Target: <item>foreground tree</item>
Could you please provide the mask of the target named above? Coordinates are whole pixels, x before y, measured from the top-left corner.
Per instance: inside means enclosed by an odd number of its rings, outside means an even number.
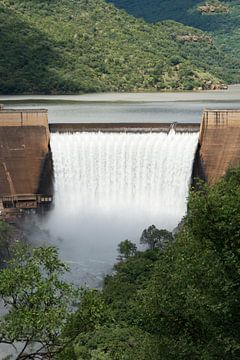
[[[9,258],[10,256],[10,245],[12,234],[11,228],[6,222],[0,221],[0,267],[1,269],[4,265],[4,259]]]
[[[156,264],[153,275],[146,289],[140,294],[139,303],[140,314],[144,314],[145,319],[140,318],[143,328],[157,339],[154,353],[159,354],[159,358],[168,359],[203,359],[207,360],[216,359],[235,359],[240,358],[240,338],[239,327],[240,305],[240,286],[240,168],[228,171],[227,176],[214,186],[201,185],[199,191],[195,191],[190,194],[188,215],[184,224],[175,241],[167,247]]]
[[[62,351],[66,345],[65,341],[61,336],[62,331],[73,309],[73,303],[78,300],[79,292],[60,278],[68,268],[58,258],[57,250],[52,247],[33,249],[27,246],[17,244],[13,251],[13,256],[5,268],[0,271],[0,297],[6,309],[6,313],[0,320],[0,343],[8,344],[13,346],[17,354],[15,358],[19,360],[36,359],[53,359],[54,355]],[[16,341],[18,344],[16,348]]]
[[[118,260],[123,260],[129,258],[131,256],[135,255],[137,251],[137,245],[128,240],[123,240],[125,241],[120,242],[118,246],[118,251],[120,255],[118,256]]]
[[[164,248],[165,245],[169,242],[173,240],[173,236],[171,232],[170,232],[165,229],[157,229],[153,224],[143,231],[143,232],[141,236],[140,241],[141,244],[145,244],[152,250],[156,248]]]

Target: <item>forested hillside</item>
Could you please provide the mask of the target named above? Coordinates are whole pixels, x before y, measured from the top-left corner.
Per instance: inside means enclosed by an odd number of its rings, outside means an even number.
[[[144,18],[146,21],[154,23],[163,20],[170,19],[181,22],[186,25],[192,26],[212,33],[217,44],[220,46],[221,50],[224,50],[228,56],[240,56],[240,2],[237,0],[228,0],[224,1],[214,0],[183,0],[179,1],[173,0],[109,0],[116,5],[125,9],[134,16]]]
[[[0,0],[0,94],[39,93],[73,93],[103,91],[126,91],[172,89],[191,89],[206,86],[206,83],[219,84],[222,80],[233,83],[239,64],[239,60],[230,60],[223,56],[212,41],[211,37],[204,32],[169,21],[155,25],[150,25],[127,14],[102,0],[55,0],[51,1],[35,0]]]
[[[225,1],[211,0],[207,1],[201,0],[182,0],[180,1],[172,0],[108,0],[121,8],[128,10],[127,11],[135,16],[141,17],[145,19],[149,22],[156,22],[162,20],[170,19],[208,31],[225,30],[229,31],[236,28],[239,28],[240,10],[240,6],[239,1],[235,0]],[[210,7],[212,3],[212,9]]]

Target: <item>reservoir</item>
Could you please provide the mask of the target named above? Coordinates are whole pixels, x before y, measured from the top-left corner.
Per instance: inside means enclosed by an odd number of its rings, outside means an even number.
[[[206,108],[213,109],[240,109],[240,85],[233,85],[227,90],[191,92],[165,93],[119,93],[107,94],[109,93],[96,94],[53,96],[30,95],[12,96],[0,96],[0,103],[4,103],[5,107],[18,108],[47,108],[49,112],[49,123],[84,122],[148,122],[186,122],[190,123],[195,122],[199,123],[201,118],[202,111]]]

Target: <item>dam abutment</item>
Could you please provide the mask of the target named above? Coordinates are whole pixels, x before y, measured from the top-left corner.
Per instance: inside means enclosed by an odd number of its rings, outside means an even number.
[[[206,181],[211,185],[218,181],[223,176],[224,176],[229,167],[240,165],[240,110],[210,110],[206,109],[203,113],[201,121],[199,140],[199,145],[195,160],[195,174],[199,177]]]
[[[48,124],[48,115],[47,110],[43,109],[34,110],[24,109],[19,110],[5,109],[0,109],[0,171],[0,187],[1,217],[5,219],[20,216],[24,210],[36,209],[40,207],[44,204],[50,203],[52,199],[52,194],[49,186],[47,192],[41,183],[41,179],[47,174],[42,173],[46,167],[46,163],[50,161],[50,134]],[[39,193],[40,187],[42,192]]]

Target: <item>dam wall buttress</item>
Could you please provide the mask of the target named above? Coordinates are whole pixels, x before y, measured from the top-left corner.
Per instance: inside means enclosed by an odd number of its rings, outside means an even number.
[[[240,164],[240,110],[205,110],[202,117],[199,139],[199,149],[195,160],[198,164],[198,170],[194,175],[199,175],[205,179],[209,184],[215,183],[220,177],[224,176],[228,168]]]
[[[46,162],[49,162],[50,152],[50,135],[48,125],[48,115],[46,110],[0,110],[0,201],[3,205],[3,208],[28,208],[36,208],[44,201],[49,202],[51,195],[50,187],[43,189],[42,180],[44,176],[43,172],[46,167]],[[44,193],[40,193],[39,190],[44,191]]]

